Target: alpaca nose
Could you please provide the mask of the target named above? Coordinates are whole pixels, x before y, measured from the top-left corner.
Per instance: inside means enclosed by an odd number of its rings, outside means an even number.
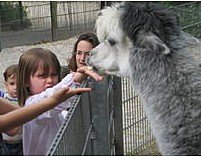
[[[92,62],[90,60],[91,56],[86,58],[86,63],[88,66],[92,66]]]
[[[91,51],[88,55],[88,57],[86,58],[88,58],[92,57],[93,53],[93,51]]]

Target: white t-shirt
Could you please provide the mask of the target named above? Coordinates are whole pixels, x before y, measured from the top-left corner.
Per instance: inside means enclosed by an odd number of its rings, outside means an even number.
[[[69,108],[72,103],[74,99],[74,97],[72,97],[67,100],[63,102],[55,108],[45,112],[36,118],[29,122],[23,125],[23,149],[24,155],[45,155],[53,141],[54,138],[62,123],[64,119],[61,113],[63,110]],[[62,79],[62,81],[53,87],[47,89],[39,94],[38,94],[31,96],[26,100],[25,105],[26,106],[34,104],[52,95],[56,90],[67,87],[68,88],[74,88],[78,86],[79,84],[74,82],[74,79],[72,74],[68,74],[65,78]]]
[[[3,140],[10,141],[15,141],[16,143],[21,141],[22,139],[22,130],[20,130],[16,135],[12,136],[7,135],[6,133],[2,133]],[[17,98],[13,98],[6,92],[5,91],[3,98],[7,99],[14,105],[18,105],[18,99]]]

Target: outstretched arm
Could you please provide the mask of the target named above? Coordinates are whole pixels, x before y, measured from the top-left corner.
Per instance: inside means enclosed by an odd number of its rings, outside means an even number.
[[[33,105],[28,106],[26,107],[22,107],[18,109],[10,104],[9,102],[3,99],[0,99],[0,133],[5,132],[15,127],[23,124],[33,119],[39,115],[53,108],[62,102],[76,94],[82,93],[83,92],[87,92],[91,91],[91,88],[78,88],[74,89],[70,88],[66,88],[58,91],[48,98],[41,101]],[[1,109],[6,109],[4,110]]]
[[[14,105],[9,102],[11,101],[6,100],[8,99],[2,98],[0,96],[0,123],[1,121],[1,116],[4,114],[17,109],[20,108],[18,105]],[[17,127],[16,127],[8,131],[4,132],[5,133],[11,136],[12,136],[18,133],[18,132],[21,128],[21,126]],[[0,124],[1,126],[1,122]]]
[[[14,105],[10,103],[11,102],[6,99],[1,97],[0,98],[0,115],[4,114],[11,111],[19,108],[19,106],[18,105]]]

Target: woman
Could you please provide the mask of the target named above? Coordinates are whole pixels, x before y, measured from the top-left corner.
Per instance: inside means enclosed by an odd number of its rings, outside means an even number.
[[[68,68],[70,72],[76,72],[79,67],[87,66],[86,65],[86,58],[90,55],[90,51],[94,48],[99,44],[99,41],[95,33],[91,32],[87,32],[80,35],[79,36],[74,46],[71,59],[69,61]]]

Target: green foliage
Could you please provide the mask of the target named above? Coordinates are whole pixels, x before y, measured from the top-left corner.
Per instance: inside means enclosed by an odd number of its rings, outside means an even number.
[[[23,7],[20,7],[19,2],[5,1],[1,1],[0,4],[0,9],[1,21],[4,22],[8,22],[15,21],[21,19],[28,16],[27,15],[26,9],[23,5]]]

